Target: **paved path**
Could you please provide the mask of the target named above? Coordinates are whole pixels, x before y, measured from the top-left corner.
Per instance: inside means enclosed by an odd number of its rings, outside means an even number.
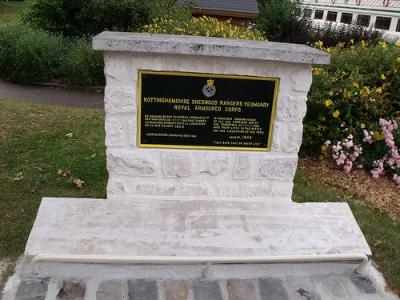
[[[68,88],[59,86],[39,85],[26,85],[11,83],[0,80],[0,100],[7,100],[38,103],[56,105],[61,105],[77,107],[102,108],[104,107],[104,92],[102,88]]]
[[[38,275],[32,275],[30,265],[23,260],[18,263],[16,274],[7,284],[3,300],[41,299],[45,300],[62,299],[102,300],[119,299],[146,300],[281,300],[332,300],[336,299],[357,300],[394,300],[399,298],[386,292],[377,272],[370,266],[363,274],[357,274],[353,272],[357,265],[348,263],[289,264],[223,265],[213,265],[207,278],[202,275],[204,265],[163,265],[159,266],[141,265],[136,266],[46,263],[40,263]]]

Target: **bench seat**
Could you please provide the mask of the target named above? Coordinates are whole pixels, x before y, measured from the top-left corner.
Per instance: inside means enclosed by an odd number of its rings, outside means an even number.
[[[347,203],[277,203],[233,201],[177,201],[167,200],[141,201],[129,199],[118,200],[63,198],[43,198],[33,227],[26,246],[25,254],[28,259],[41,254],[72,255],[172,256],[196,257],[213,256],[266,256],[299,255],[343,254],[355,254],[372,255],[369,247]]]

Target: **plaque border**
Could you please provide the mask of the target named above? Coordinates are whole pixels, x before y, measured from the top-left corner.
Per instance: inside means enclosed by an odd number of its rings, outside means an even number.
[[[137,92],[137,103],[138,107],[137,120],[137,148],[151,148],[178,149],[211,150],[220,150],[243,151],[253,151],[266,152],[270,151],[272,139],[272,134],[275,117],[276,104],[278,93],[280,78],[276,77],[267,77],[248,75],[219,74],[207,73],[202,73],[178,71],[157,71],[138,69]],[[253,147],[221,146],[196,146],[192,145],[154,144],[141,144],[141,122],[142,114],[141,116],[142,100],[142,74],[154,74],[158,75],[181,76],[201,77],[208,78],[223,78],[234,79],[257,80],[271,81],[275,82],[274,91],[272,102],[271,114],[269,127],[267,148]]]

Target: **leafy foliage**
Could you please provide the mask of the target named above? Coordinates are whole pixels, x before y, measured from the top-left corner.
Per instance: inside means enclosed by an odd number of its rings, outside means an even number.
[[[16,82],[47,82],[60,81],[76,85],[85,85],[87,86],[104,84],[103,66],[104,66],[101,52],[96,52],[92,50],[91,41],[83,38],[79,39],[70,39],[57,35],[50,34],[42,30],[33,29],[21,24],[17,24],[0,27],[0,77],[4,79]]]
[[[147,0],[30,0],[28,7],[22,15],[22,21],[40,29],[70,37],[79,37],[87,35],[94,35],[106,30],[132,31],[148,23],[150,14]]]
[[[333,47],[341,43],[347,46],[350,46],[355,43],[357,44],[363,41],[367,41],[371,44],[372,43],[377,43],[382,40],[382,33],[378,30],[354,24],[337,24],[330,22],[326,22],[323,26],[319,26],[312,29],[312,33],[310,35],[309,41],[313,43],[321,41],[325,47]]]
[[[305,43],[308,39],[309,31],[311,27],[311,23],[306,18],[301,19],[302,14],[301,1],[299,0],[258,0],[259,16],[255,21],[256,28],[261,32],[263,32],[268,40],[281,42],[286,41],[284,42],[293,41],[291,42],[299,41],[299,43]],[[299,33],[300,29],[301,34],[296,35],[296,31]]]
[[[176,22],[181,22],[189,21],[192,17],[192,12],[194,11],[195,1],[185,1],[182,5],[178,5],[176,0],[153,0],[148,3],[149,7],[150,19],[153,20],[157,18],[161,18],[169,20],[172,19]]]
[[[309,94],[308,109],[305,120],[303,146],[310,151],[321,148],[322,156],[331,153],[339,166],[343,165],[348,173],[354,166],[363,167],[372,170],[372,174],[376,177],[385,172],[392,174],[395,181],[400,184],[400,157],[399,153],[400,139],[400,132],[398,128],[400,113],[400,49],[399,44],[380,42],[376,45],[363,42],[345,49],[344,44],[340,44],[333,48],[324,48],[321,41],[316,46],[331,53],[332,57],[331,64],[326,66],[314,66],[313,71],[313,83]]]
[[[62,37],[49,34],[40,30],[34,30],[18,24],[16,25],[8,25],[0,28],[0,63],[1,77],[9,80],[21,82],[45,82],[61,75],[61,61],[63,56],[67,50],[67,43]]]
[[[202,36],[213,37],[236,38],[250,40],[264,40],[264,39],[261,33],[255,30],[241,28],[236,26],[232,26],[229,21],[222,22],[214,18],[205,16],[198,18],[192,18],[188,20],[161,19],[155,18],[152,23],[143,27],[141,32],[165,34],[187,35]]]
[[[93,50],[91,40],[81,38],[73,42],[63,63],[63,68],[64,76],[70,84],[78,86],[91,86],[104,85],[105,83],[104,71],[103,52]]]

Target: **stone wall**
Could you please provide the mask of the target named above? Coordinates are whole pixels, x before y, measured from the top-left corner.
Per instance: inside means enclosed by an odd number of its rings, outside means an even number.
[[[154,198],[182,200],[204,199],[223,200],[233,199],[269,201],[291,201],[293,181],[297,165],[297,156],[302,139],[302,121],[305,115],[307,95],[311,82],[311,63],[329,63],[329,55],[304,46],[295,45],[208,38],[118,33],[105,32],[94,38],[94,50],[104,50],[106,83],[105,96],[106,124],[107,166],[109,179],[107,190],[108,198],[129,197],[133,199]],[[271,147],[269,152],[249,151],[242,151],[142,148],[137,147],[138,101],[137,96],[138,70],[189,72],[229,75],[238,75],[280,78],[277,100]]]

